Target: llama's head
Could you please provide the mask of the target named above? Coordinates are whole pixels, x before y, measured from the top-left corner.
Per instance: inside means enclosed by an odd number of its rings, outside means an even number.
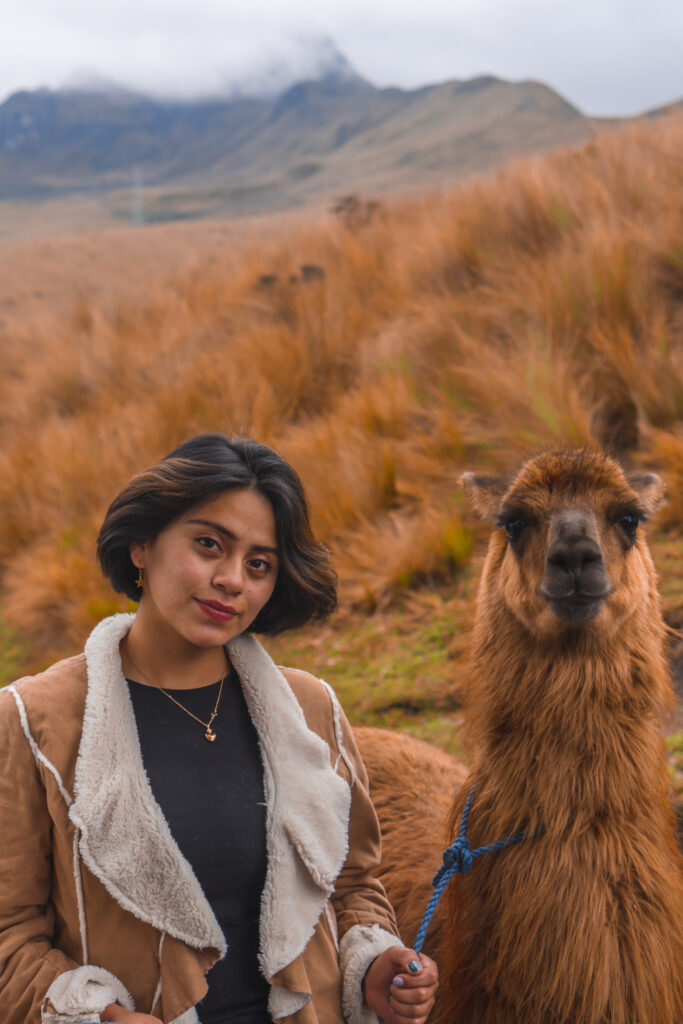
[[[463,484],[477,512],[495,523],[482,583],[487,594],[502,601],[509,611],[536,636],[564,636],[570,631],[588,636],[606,636],[634,612],[648,604],[655,591],[654,573],[648,551],[640,534],[639,525],[659,506],[664,486],[656,474],[628,474],[608,456],[599,452],[580,450],[541,454],[525,463],[514,477],[483,477],[465,473]]]

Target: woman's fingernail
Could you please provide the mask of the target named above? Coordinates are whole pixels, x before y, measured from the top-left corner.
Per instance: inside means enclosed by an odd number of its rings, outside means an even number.
[[[404,986],[405,982],[403,978],[401,976],[397,976],[392,979],[392,984],[400,987]]]
[[[415,960],[411,960],[408,964],[408,969],[413,973],[418,973],[422,971],[422,967],[419,962]]]

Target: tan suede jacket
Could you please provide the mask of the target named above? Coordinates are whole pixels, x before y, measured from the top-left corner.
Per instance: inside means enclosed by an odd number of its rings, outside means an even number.
[[[142,763],[133,710],[121,668],[119,645],[134,617],[121,614],[100,622],[89,638],[84,653],[0,691],[0,1021],[4,1024],[75,1024],[99,1020],[99,1014],[112,1000],[172,1024],[197,1024],[196,1006],[207,990],[204,974],[227,951],[224,936],[188,862],[183,857],[153,796]],[[278,669],[254,637],[241,636],[228,645],[260,741],[266,790],[268,863],[260,920],[260,965],[270,984],[269,1009],[274,1020],[295,1024],[373,1024],[377,1019],[362,1001],[361,980],[372,958],[398,942],[394,914],[373,872],[379,861],[380,842],[377,820],[368,795],[366,775],[349,726],[330,688],[305,673]]]

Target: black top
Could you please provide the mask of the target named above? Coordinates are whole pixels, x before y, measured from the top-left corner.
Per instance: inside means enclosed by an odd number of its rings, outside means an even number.
[[[213,723],[215,742],[205,740],[205,728],[189,716],[158,689],[128,680],[144,764],[153,793],[164,813],[174,839],[191,866],[225,936],[228,947],[227,955],[212,968],[207,977],[209,992],[197,1007],[202,1024],[272,1024],[267,1009],[268,985],[258,967],[260,901],[266,873],[266,814],[262,764],[256,731],[251,721],[237,674],[233,669],[224,681],[217,717]],[[208,722],[218,695],[219,683],[196,689],[167,691],[203,722]]]

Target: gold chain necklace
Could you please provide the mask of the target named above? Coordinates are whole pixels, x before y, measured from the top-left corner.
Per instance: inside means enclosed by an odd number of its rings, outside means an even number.
[[[162,687],[157,688],[178,706],[182,710],[205,728],[204,738],[210,742],[214,742],[216,738],[216,734],[211,727],[218,714],[218,708],[221,697],[224,682],[226,677],[223,677],[220,681],[220,686],[218,696],[215,705],[208,722],[204,722],[195,715]]]
[[[213,743],[216,738],[216,734],[211,727],[215,719],[218,715],[218,709],[222,693],[223,686],[225,679],[229,674],[231,667],[228,660],[228,671],[226,675],[219,680],[220,684],[219,691],[215,705],[208,722],[204,722],[195,715],[164,689],[157,685],[155,687],[176,704],[182,710],[205,728],[204,736],[207,741]],[[145,673],[141,673],[128,654],[127,657],[136,672],[144,678],[146,678]]]

